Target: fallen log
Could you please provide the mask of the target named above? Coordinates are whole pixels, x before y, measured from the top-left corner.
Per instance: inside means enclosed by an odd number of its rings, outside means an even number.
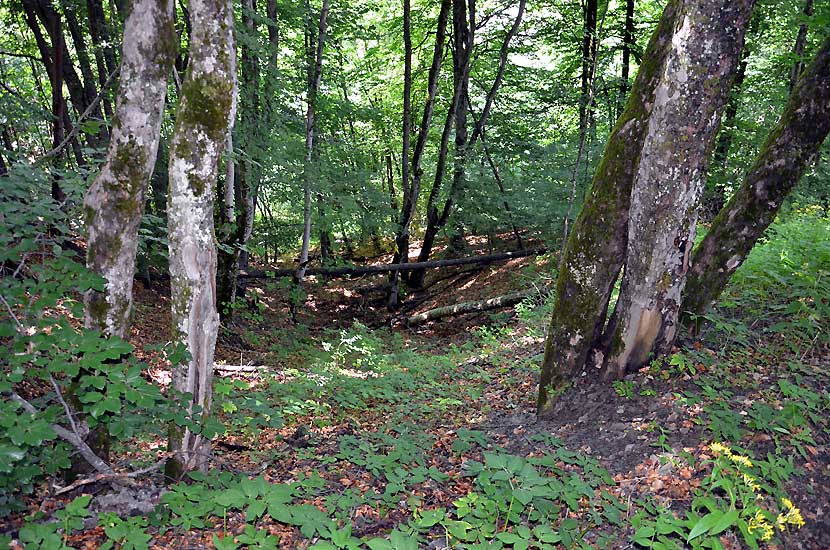
[[[440,307],[407,317],[406,324],[410,326],[414,326],[445,317],[469,313],[486,311],[516,305],[529,296],[539,292],[537,289],[529,290],[505,295],[480,301],[461,302],[453,305]]]
[[[485,264],[525,257],[541,255],[547,251],[546,247],[537,248],[501,253],[460,258],[422,262],[362,266],[324,267],[308,268],[305,275],[345,276],[360,275],[398,271],[405,271],[474,264]],[[267,279],[294,276],[295,269],[279,269],[267,271],[241,271],[239,277],[241,279]]]

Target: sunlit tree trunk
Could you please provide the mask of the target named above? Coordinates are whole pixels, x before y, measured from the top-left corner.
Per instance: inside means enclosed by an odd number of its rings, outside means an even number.
[[[605,377],[618,378],[646,363],[650,358],[670,352],[677,334],[679,309],[695,235],[699,201],[705,181],[710,153],[742,49],[744,36],[755,0],[695,0],[685,2],[676,24],[670,51],[658,86],[632,191],[626,267],[615,315],[616,322],[606,330],[611,334]]]
[[[724,208],[717,215],[704,239],[694,251],[682,306],[684,314],[703,314],[718,298],[731,276],[742,263],[754,245],[774,219],[786,197],[815,158],[830,129],[830,39],[826,39],[815,58],[802,73],[791,94],[780,120],[770,133],[741,185]]]
[[[555,305],[548,331],[539,384],[538,413],[541,417],[553,412],[553,396],[568,380],[589,375],[585,369],[590,350],[602,333],[605,323],[610,296],[624,262],[628,236],[628,225],[631,191],[657,89],[670,48],[680,0],[671,0],[666,7],[644,54],[624,111],[611,134],[584,204],[573,226],[564,250],[555,290]]]
[[[173,387],[176,391],[190,394],[192,400],[186,405],[198,420],[210,414],[213,358],[219,322],[216,307],[216,247],[214,241],[213,194],[218,175],[219,162],[236,108],[236,77],[233,10],[231,0],[190,0],[189,5],[192,29],[188,67],[183,83],[170,149],[168,222],[173,340],[186,348],[190,355],[189,359],[173,366]],[[206,471],[210,456],[210,440],[185,428],[171,425],[169,447],[174,454],[168,462],[166,472],[169,478],[178,479],[183,471],[195,469]]]
[[[177,48],[174,26],[173,0],[136,0],[126,25],[123,43],[123,62],[116,104],[116,117],[104,164],[88,190],[84,202],[87,237],[87,266],[106,281],[102,292],[89,290],[85,296],[85,327],[99,331],[108,336],[129,337],[133,281],[139,229],[145,202],[145,196],[156,158],[168,79]],[[91,447],[106,461],[107,434],[99,429],[92,434],[97,440]]]

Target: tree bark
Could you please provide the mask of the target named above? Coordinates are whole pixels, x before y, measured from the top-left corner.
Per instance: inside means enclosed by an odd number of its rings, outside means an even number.
[[[213,358],[219,322],[216,307],[216,248],[214,242],[213,191],[218,175],[219,163],[231,122],[235,117],[237,89],[233,10],[231,0],[190,0],[189,7],[192,24],[188,70],[182,85],[181,97],[170,147],[168,223],[173,341],[185,346],[190,355],[189,360],[173,366],[173,389],[192,395],[188,410],[204,420],[210,413]],[[168,449],[175,453],[166,466],[168,478],[178,479],[183,471],[194,469],[207,470],[210,454],[210,440],[183,428],[171,426]]]
[[[298,282],[303,280],[309,259],[311,228],[311,165],[314,155],[314,136],[317,95],[321,79],[322,72],[323,54],[325,42],[329,0],[323,0],[318,23],[316,46],[313,59],[309,59],[307,105],[305,121],[305,157],[302,177],[303,183],[304,205],[303,211],[304,217],[304,226],[300,257],[295,277]]]
[[[84,204],[87,232],[87,267],[107,280],[102,292],[91,290],[84,295],[85,327],[99,331],[105,335],[127,339],[129,335],[133,280],[138,236],[148,183],[152,174],[157,152],[168,77],[176,52],[173,5],[172,0],[135,0],[134,8],[128,19],[123,40],[123,62],[116,108],[117,115],[103,166],[86,193]],[[108,452],[108,437],[104,426],[90,435],[98,442],[91,447],[106,461]]]
[[[804,57],[809,27],[808,21],[813,14],[813,8],[814,0],[804,0],[803,17],[805,20],[799,25],[799,29],[793,49],[793,54],[795,58],[795,62],[792,68],[790,77],[789,86],[790,90],[792,91],[804,67]]]
[[[648,45],[624,110],[609,138],[586,200],[573,226],[564,250],[555,290],[556,299],[547,337],[539,384],[538,414],[543,417],[553,413],[552,395],[568,380],[586,375],[586,360],[593,344],[601,335],[604,327],[610,296],[624,261],[627,244],[629,212],[632,187],[657,89],[669,51],[680,0],[670,0]]]
[[[683,301],[682,310],[687,321],[691,314],[702,315],[717,300],[731,276],[742,263],[754,245],[773,221],[786,197],[815,158],[830,129],[830,39],[826,39],[813,60],[802,73],[777,124],[770,133],[740,187],[714,220],[709,231],[694,252]]]
[[[754,0],[695,0],[684,3],[672,40],[672,46],[657,89],[632,193],[626,266],[616,313],[617,322],[606,330],[611,334],[605,373],[606,378],[620,378],[630,371],[639,368],[651,358],[670,352],[676,338],[681,297],[685,284],[695,233],[699,200],[704,184],[714,138],[742,50],[743,40],[754,6]]]

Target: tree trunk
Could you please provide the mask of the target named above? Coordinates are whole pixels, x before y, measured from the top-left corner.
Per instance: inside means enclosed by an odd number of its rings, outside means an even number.
[[[403,201],[401,221],[396,238],[396,251],[393,257],[392,263],[408,262],[409,234],[409,227],[417,198],[411,197],[412,189],[409,169],[410,154],[412,69],[411,12],[411,0],[403,0],[403,30],[404,52],[404,79],[402,125],[401,185],[403,196]],[[390,277],[390,287],[387,299],[387,308],[391,310],[399,307],[399,271],[393,271]]]
[[[624,260],[628,236],[628,225],[631,191],[657,89],[670,48],[680,0],[670,0],[647,47],[624,111],[611,134],[596,172],[587,198],[573,226],[564,250],[556,285],[556,299],[547,337],[539,384],[538,411],[539,416],[549,416],[553,411],[552,397],[565,381],[585,375],[586,360],[593,344],[601,334],[604,326],[610,297]]]
[[[135,0],[135,6],[128,19],[123,40],[123,62],[116,108],[117,114],[104,164],[88,190],[84,202],[87,232],[87,267],[106,280],[103,292],[91,290],[85,294],[85,326],[111,336],[127,339],[129,335],[133,280],[138,236],[148,183],[152,174],[157,152],[168,77],[171,70],[176,48],[172,0]],[[100,445],[90,445],[103,459],[107,461],[108,439],[100,430],[92,435]]]
[[[448,115],[438,159],[435,182],[431,191],[427,207],[427,225],[418,261],[423,263],[429,259],[435,239],[448,220],[457,197],[463,192],[465,177],[465,169],[468,158],[484,128],[497,93],[503,80],[511,40],[517,34],[523,17],[526,0],[520,0],[516,17],[507,33],[500,49],[499,64],[494,81],[487,93],[481,116],[475,125],[472,136],[468,141],[466,119],[469,106],[467,85],[469,80],[471,50],[474,44],[475,18],[475,0],[469,0],[467,15],[462,6],[458,7],[454,5],[453,16],[455,48],[454,52],[454,97],[451,107],[456,107],[454,116]],[[444,139],[452,128],[454,122],[456,127],[453,181],[440,215],[435,204],[437,200],[443,178],[446,145]],[[421,270],[411,273],[409,285],[417,289],[423,285],[425,272]],[[469,17],[469,28],[466,24]]]
[[[479,301],[462,302],[453,305],[440,307],[407,317],[406,322],[407,326],[413,326],[451,316],[455,316],[470,313],[487,311],[495,309],[514,306],[530,296],[537,293],[536,288],[535,290],[518,292]]]
[[[581,78],[581,93],[579,105],[580,135],[586,132],[589,126],[594,127],[595,123],[595,118],[589,109],[592,109],[590,94],[591,82],[594,71],[594,64],[597,48],[597,28],[598,0],[586,0],[582,2],[583,14],[583,38],[581,48],[582,63]]]
[[[248,254],[241,248],[246,246],[252,233],[254,218],[254,198],[259,187],[260,173],[258,165],[260,158],[262,133],[260,115],[260,68],[257,52],[250,47],[247,41],[241,45],[241,58],[240,75],[241,83],[239,113],[239,127],[235,132],[239,148],[246,154],[238,161],[233,158],[233,136],[227,137],[228,176],[225,181],[225,212],[219,217],[227,229],[221,231],[223,247],[218,250],[217,265],[217,307],[222,321],[231,320],[233,313],[231,305],[237,298],[238,276],[240,268],[248,268]],[[257,31],[254,19],[256,8],[254,0],[242,0],[242,21],[250,41],[254,39]]]
[[[233,13],[231,0],[190,0],[189,7],[193,27],[187,73],[184,80],[170,148],[170,199],[168,207],[169,252],[171,281],[171,298],[174,342],[185,346],[190,355],[189,360],[173,366],[173,389],[193,396],[187,408],[199,419],[210,415],[213,357],[219,322],[216,307],[216,248],[214,242],[213,191],[218,175],[219,163],[231,122],[235,115],[237,96]],[[178,479],[185,470],[197,469],[206,472],[210,456],[210,441],[190,430],[173,425],[170,430],[169,449],[176,454],[168,461],[166,472],[169,478]]]
[[[622,113],[630,85],[629,81],[630,75],[630,61],[632,50],[636,44],[635,36],[634,17],[634,0],[626,0],[624,29],[623,32],[622,61],[620,89],[617,112]]]
[[[433,113],[446,36],[446,29],[453,0],[442,0],[437,23],[432,62],[429,72],[427,91],[422,119],[411,162],[412,170],[410,179],[403,178],[403,202],[396,239],[396,250],[391,263],[406,263],[408,259],[410,228],[415,214],[420,193],[420,188],[423,172],[421,165]],[[405,49],[407,44],[405,64],[405,109],[411,95],[411,44],[410,31],[405,28]],[[398,272],[392,272],[389,299],[390,309],[398,306]],[[405,27],[409,27],[409,7],[405,6]],[[390,191],[393,195],[391,170],[389,170]],[[404,128],[404,135],[407,145],[409,140],[407,128]],[[404,123],[407,127],[411,124],[410,117],[405,117]],[[409,156],[405,154],[403,164],[407,165]]]
[[[813,8],[814,0],[805,0],[804,4],[803,13],[804,21],[800,24],[793,51],[795,62],[791,71],[789,85],[789,89],[792,91],[804,67],[804,56],[809,28],[808,21],[813,14]]]
[[[304,227],[301,251],[295,278],[298,282],[303,280],[309,259],[309,255],[311,231],[311,165],[314,155],[314,141],[316,102],[322,73],[323,54],[325,41],[329,0],[323,0],[318,24],[316,45],[313,58],[309,58],[307,105],[305,121],[305,157],[302,177],[304,198]]]
[[[688,319],[689,314],[702,315],[717,300],[732,274],[742,263],[754,245],[774,219],[784,200],[816,156],[830,129],[830,39],[826,39],[811,64],[803,71],[790,96],[780,120],[770,133],[740,187],[714,220],[709,231],[694,252],[683,301],[682,310]]]
[[[703,188],[713,141],[741,53],[744,35],[754,6],[754,0],[697,0],[684,3],[672,40],[672,47],[657,89],[632,193],[626,267],[616,311],[617,322],[606,330],[611,335],[605,377],[620,378],[630,371],[639,368],[653,356],[658,356],[671,351],[677,333],[679,309],[695,235],[699,200]]]

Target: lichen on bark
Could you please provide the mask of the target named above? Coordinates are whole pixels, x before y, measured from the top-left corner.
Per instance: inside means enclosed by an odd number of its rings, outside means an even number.
[[[213,215],[213,190],[218,177],[219,162],[236,108],[236,67],[232,3],[228,0],[190,0],[189,9],[193,31],[190,41],[190,60],[184,82],[170,149],[169,170],[168,231],[171,282],[172,340],[185,346],[191,356],[187,361],[173,366],[173,389],[193,396],[187,406],[192,414],[199,407],[203,419],[210,414],[213,358],[219,322],[216,306],[216,252]],[[173,454],[165,471],[173,479],[183,471],[208,469],[211,441],[198,434],[171,425],[169,447]]]

